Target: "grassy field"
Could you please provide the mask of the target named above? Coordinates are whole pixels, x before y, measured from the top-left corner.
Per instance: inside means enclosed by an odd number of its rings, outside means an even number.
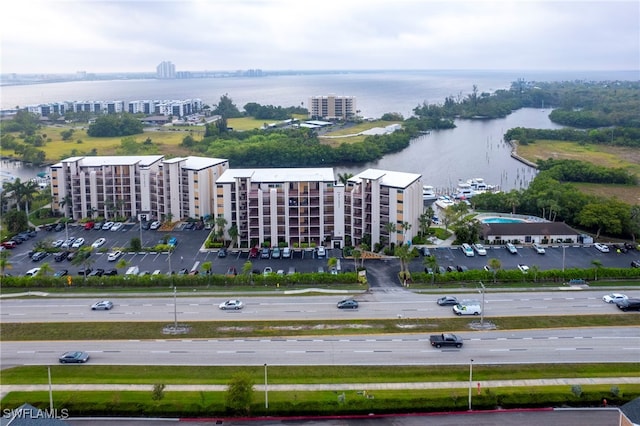
[[[640,177],[640,152],[637,148],[594,145],[584,145],[572,142],[542,140],[531,144],[523,145],[518,145],[517,151],[519,155],[533,162],[540,159],[545,160],[550,158],[579,160],[610,168],[622,168]],[[612,185],[604,185],[582,183],[574,185],[585,193],[610,198],[616,198],[628,203],[640,204],[640,189],[636,186]]]

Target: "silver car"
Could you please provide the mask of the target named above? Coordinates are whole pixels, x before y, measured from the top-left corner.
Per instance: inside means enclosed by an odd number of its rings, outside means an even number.
[[[99,301],[93,304],[91,307],[92,310],[110,310],[113,308],[113,304],[111,301],[105,300],[103,301]]]

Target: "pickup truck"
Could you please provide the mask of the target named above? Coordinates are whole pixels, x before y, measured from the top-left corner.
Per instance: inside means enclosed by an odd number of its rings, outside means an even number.
[[[462,347],[463,343],[463,339],[453,334],[444,333],[439,335],[430,335],[430,341],[431,345],[437,348],[444,346],[454,346],[458,348]]]

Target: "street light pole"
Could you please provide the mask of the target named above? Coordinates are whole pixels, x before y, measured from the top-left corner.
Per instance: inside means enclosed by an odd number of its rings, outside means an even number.
[[[265,409],[269,410],[268,409],[268,390],[267,371],[267,365],[265,362],[264,367],[264,372],[265,390]]]
[[[472,375],[473,367],[472,369],[473,363],[473,359],[470,359],[469,370],[469,381],[468,402],[468,410],[471,411],[472,407]]]
[[[482,289],[482,297],[481,316],[481,326],[484,326],[484,319],[485,299],[485,288],[484,284],[480,281],[479,283]]]
[[[177,330],[177,293],[176,286],[174,286],[174,329]]]

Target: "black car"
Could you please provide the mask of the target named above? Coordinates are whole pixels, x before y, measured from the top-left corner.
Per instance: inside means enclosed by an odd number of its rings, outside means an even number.
[[[640,268],[640,258],[639,260],[635,260],[631,262],[631,267],[634,268]]]
[[[104,270],[104,269],[99,268],[95,270],[90,272],[88,275],[88,277],[99,277],[103,275],[105,271]]]
[[[627,311],[640,311],[640,299],[636,298],[627,298],[616,302],[617,307],[621,310],[626,312]]]
[[[59,223],[55,226],[54,230],[57,232],[59,232],[65,229],[65,225],[63,223]]]
[[[78,275],[85,276],[89,276],[90,273],[91,275],[92,269],[90,268],[86,268],[78,271]]]
[[[46,231],[52,231],[54,230],[56,225],[54,224],[47,224],[42,226],[42,229]]]
[[[359,305],[357,301],[352,299],[346,299],[337,303],[337,308],[340,309],[357,309]]]
[[[457,298],[453,296],[444,296],[437,299],[437,304],[440,306],[450,306],[457,305],[459,302]]]
[[[58,252],[54,257],[54,259],[56,262],[60,262],[66,259],[67,259],[68,256],[70,252],[66,251],[60,251],[62,252]]]
[[[187,222],[184,226],[183,230],[191,230],[195,227],[195,223],[193,222]]]
[[[150,228],[150,222],[146,221],[145,221],[141,223],[141,228],[144,230],[149,230]]]
[[[219,258],[223,258],[227,256],[227,249],[225,248],[221,248],[218,252],[218,256]]]
[[[118,275],[118,273],[116,269],[108,269],[110,270],[106,270],[103,274],[105,276],[113,276]]]
[[[189,272],[190,271],[186,268],[183,268],[178,271],[178,275],[187,275]]]
[[[269,259],[270,257],[270,249],[268,248],[263,248],[261,252],[260,257],[262,259]]]
[[[468,267],[464,265],[457,265],[456,268],[458,272],[466,272],[468,271]]]

